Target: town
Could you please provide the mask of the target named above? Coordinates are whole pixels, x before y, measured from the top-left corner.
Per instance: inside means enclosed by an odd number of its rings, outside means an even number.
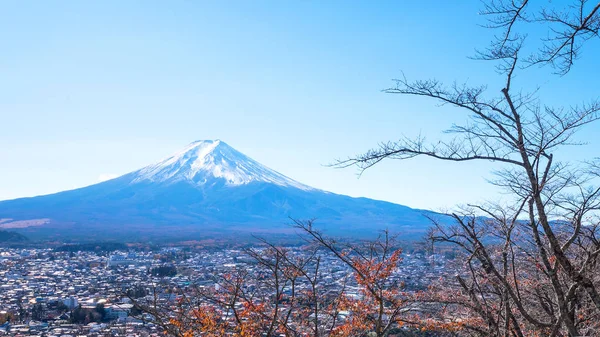
[[[238,269],[247,271],[256,281],[263,272],[243,249],[191,249],[187,247],[165,247],[151,250],[85,251],[72,251],[49,248],[0,248],[0,335],[21,336],[157,336],[163,334],[163,329],[152,322],[152,318],[133,303],[137,299],[158,299],[161,305],[168,306],[176,301],[175,289],[188,289],[192,286],[209,288],[218,286],[217,275],[224,275]],[[451,272],[448,267],[448,260],[442,255],[426,255],[422,253],[404,253],[399,268],[393,275],[394,280],[408,290],[423,290],[430,282]],[[336,292],[340,284],[339,280],[348,278],[352,271],[333,256],[322,254],[322,272],[325,276],[325,286]],[[292,253],[299,256],[306,253],[298,247],[289,247]],[[347,287],[349,295],[357,285],[351,283]]]

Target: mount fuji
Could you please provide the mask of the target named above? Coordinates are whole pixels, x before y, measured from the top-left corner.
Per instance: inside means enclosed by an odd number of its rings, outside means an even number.
[[[319,225],[328,233],[351,235],[372,235],[385,228],[410,237],[422,234],[430,223],[425,215],[433,212],[418,210],[396,204],[364,198],[357,198],[331,193],[302,184],[259,163],[219,140],[205,140],[191,143],[180,151],[159,162],[114,179],[86,187],[54,194],[0,202],[0,228],[11,228],[34,238],[67,238],[90,239],[110,238],[133,239],[192,239],[223,235],[234,236],[255,233],[288,233],[292,230],[287,224],[290,217],[299,219],[316,218]]]

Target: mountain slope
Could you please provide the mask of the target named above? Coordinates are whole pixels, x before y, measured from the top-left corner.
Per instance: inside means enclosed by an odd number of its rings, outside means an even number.
[[[422,233],[429,223],[422,211],[391,203],[363,198],[353,198],[316,189],[300,183],[264,166],[234,149],[222,141],[197,141],[166,159],[115,179],[79,189],[48,195],[0,202],[0,223],[0,227],[9,227],[16,222],[25,224],[21,230],[30,235],[74,237],[83,237],[119,234],[133,236],[171,235],[194,236],[260,231],[277,232],[289,231],[289,218],[317,218],[319,224],[332,233],[361,234],[375,233],[379,229],[387,228],[406,233]],[[33,222],[37,226],[26,226]]]
[[[27,241],[26,237],[20,234],[15,232],[9,231],[0,230],[0,243],[18,243]]]

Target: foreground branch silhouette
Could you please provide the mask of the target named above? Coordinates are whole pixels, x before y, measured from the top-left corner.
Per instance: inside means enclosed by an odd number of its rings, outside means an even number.
[[[401,259],[401,251],[395,238],[385,230],[378,238],[352,244],[325,236],[315,228],[313,221],[294,220],[293,224],[305,242],[301,254],[260,239],[259,247],[245,250],[252,274],[246,269],[233,269],[231,273],[215,275],[215,285],[208,287],[191,286],[173,290],[171,300],[160,301],[156,298],[166,295],[154,289],[153,294],[142,298],[130,298],[142,314],[138,316],[158,326],[171,336],[284,336],[345,337],[365,335],[379,337],[388,336],[392,331],[403,336],[412,336],[421,329],[430,330],[458,331],[462,329],[463,321],[456,320],[432,321],[438,318],[425,312],[418,306],[420,294],[413,292],[405,292],[402,285],[395,279]],[[322,259],[324,255],[334,256],[346,272],[336,279],[322,270]],[[331,287],[332,282],[338,286]]]
[[[535,92],[527,93],[513,89],[515,74],[534,64],[550,64],[562,75],[570,71],[584,42],[597,37],[600,23],[599,5],[580,0],[567,9],[541,8],[532,15],[532,1],[487,1],[483,13],[490,18],[488,27],[500,32],[487,50],[479,52],[476,58],[495,62],[505,81],[498,94],[490,94],[485,86],[445,85],[436,80],[409,81],[404,76],[396,81],[396,85],[384,91],[393,94],[424,97],[455,108],[469,116],[469,123],[452,126],[448,131],[453,138],[431,143],[421,136],[386,143],[361,155],[337,162],[338,167],[358,166],[363,171],[386,159],[405,160],[420,156],[455,162],[486,161],[495,163],[497,179],[493,183],[508,192],[510,201],[502,204],[472,205],[452,214],[454,224],[432,218],[434,225],[428,236],[431,243],[458,248],[463,268],[454,281],[444,280],[431,287],[432,291],[425,300],[451,306],[455,309],[451,314],[440,312],[440,320],[459,317],[479,324],[465,324],[466,333],[485,336],[567,336],[596,335],[600,333],[600,282],[597,271],[600,248],[598,237],[600,194],[597,182],[600,170],[594,155],[583,165],[561,162],[555,155],[568,146],[579,144],[574,137],[581,128],[600,119],[600,103],[597,97],[578,105],[565,108],[542,105]],[[550,38],[542,41],[538,52],[522,57],[526,39],[521,24],[544,23],[552,33]]]

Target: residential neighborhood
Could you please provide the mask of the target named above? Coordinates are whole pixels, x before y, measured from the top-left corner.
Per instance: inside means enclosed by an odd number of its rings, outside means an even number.
[[[105,252],[83,251],[62,251],[55,249],[32,249],[0,248],[0,335],[23,336],[157,336],[162,334],[162,329],[153,322],[152,318],[137,307],[132,301],[156,299],[165,307],[174,303],[180,293],[174,289],[185,291],[193,287],[212,288],[219,287],[217,276],[243,269],[257,280],[269,276],[241,249],[208,250],[168,247],[155,250],[136,250]],[[392,278],[407,289],[424,289],[427,284],[447,272],[447,262],[443,255],[429,256],[405,253],[399,271]],[[346,295],[359,297],[360,293],[348,267],[333,256],[323,254],[323,286],[326,291],[340,291],[341,280],[350,280],[346,285]],[[306,253],[301,249],[290,247],[290,253],[300,256]],[[308,285],[298,284],[299,290]]]

